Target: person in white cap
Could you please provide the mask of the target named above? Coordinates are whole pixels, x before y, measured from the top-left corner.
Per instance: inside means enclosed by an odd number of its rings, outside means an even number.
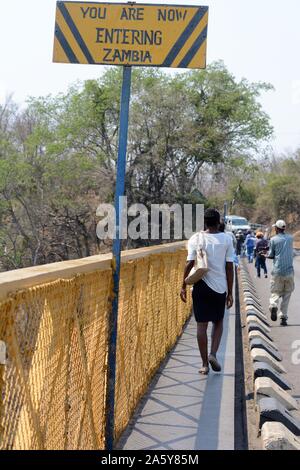
[[[279,316],[282,326],[287,326],[288,312],[288,307],[290,299],[295,287],[294,282],[293,253],[293,237],[285,233],[286,225],[285,220],[276,220],[278,221],[272,226],[275,227],[276,235],[271,239],[269,252],[267,256],[268,258],[273,259],[273,267],[271,281],[270,311],[272,321],[276,321],[278,312],[280,299],[282,299],[280,309]]]

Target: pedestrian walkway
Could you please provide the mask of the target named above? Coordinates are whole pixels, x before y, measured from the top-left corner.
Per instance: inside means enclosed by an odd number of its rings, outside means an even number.
[[[234,399],[235,377],[235,315],[233,310],[226,314],[224,322],[224,332],[218,358],[222,365],[222,373],[218,374],[211,371],[208,377],[200,375],[198,371],[201,364],[196,337],[196,321],[191,318],[176,346],[171,352],[152,381],[147,393],[142,400],[129,425],[119,441],[117,449],[134,450],[142,449],[151,450],[234,450]]]

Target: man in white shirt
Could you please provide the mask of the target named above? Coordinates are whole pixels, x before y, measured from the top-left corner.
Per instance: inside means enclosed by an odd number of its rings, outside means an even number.
[[[193,285],[193,309],[197,325],[197,338],[203,365],[199,372],[205,375],[209,372],[209,363],[214,371],[220,371],[221,367],[217,360],[217,353],[223,333],[223,319],[226,305],[229,310],[233,304],[233,297],[232,293],[233,285],[233,264],[234,252],[232,240],[227,234],[219,232],[220,216],[219,212],[214,209],[209,209],[205,211],[204,220],[206,230],[203,234],[203,249],[207,252],[208,266],[208,271],[200,281]],[[199,234],[195,234],[190,239],[188,243],[188,252],[187,263],[185,267],[182,287],[181,292],[181,299],[186,303],[186,285],[185,280],[194,265],[199,247]],[[211,348],[210,354],[208,355],[207,329],[209,321],[213,321]]]

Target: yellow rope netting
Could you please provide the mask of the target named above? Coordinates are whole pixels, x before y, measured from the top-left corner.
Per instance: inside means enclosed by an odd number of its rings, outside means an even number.
[[[104,445],[105,421],[105,391],[109,311],[111,287],[111,270],[106,270],[79,275],[71,279],[60,279],[19,292],[0,303],[0,340],[5,342],[7,349],[7,364],[0,366],[0,449],[102,449]],[[161,253],[122,264],[120,287],[117,358],[115,431],[117,438],[126,426],[140,398],[145,392],[153,374],[168,351],[175,343],[190,312],[190,298],[187,306],[179,301],[178,293],[186,254],[185,249],[172,253]]]

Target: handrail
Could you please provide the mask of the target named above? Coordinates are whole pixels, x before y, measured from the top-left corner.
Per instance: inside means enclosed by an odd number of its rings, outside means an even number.
[[[111,265],[112,253],[102,254],[74,260],[64,261],[37,266],[19,269],[6,272],[0,274],[0,301],[9,294],[26,288],[35,286],[59,279],[66,279],[78,274],[86,273],[98,270],[105,270],[110,269]],[[123,263],[136,259],[164,252],[171,252],[186,247],[186,241],[175,242],[159,245],[124,251],[122,253],[121,259]]]

